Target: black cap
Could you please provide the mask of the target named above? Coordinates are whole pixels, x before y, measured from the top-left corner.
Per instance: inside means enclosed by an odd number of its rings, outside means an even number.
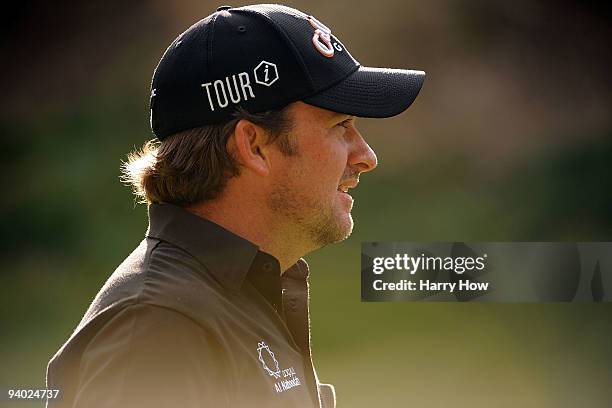
[[[286,6],[266,4],[233,8],[223,5],[216,12],[193,25],[172,42],[162,57],[154,72],[151,89],[151,128],[160,140],[180,131],[209,124],[221,123],[231,119],[235,108],[239,106],[252,113],[282,108],[289,103],[300,100],[319,107],[360,117],[391,117],[403,111],[416,99],[425,78],[424,71],[362,67],[328,28],[313,17]]]

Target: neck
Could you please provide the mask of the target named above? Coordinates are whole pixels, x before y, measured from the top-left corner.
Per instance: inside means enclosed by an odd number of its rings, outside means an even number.
[[[239,199],[231,199],[224,193],[223,196],[211,201],[189,206],[185,208],[194,214],[207,219],[221,226],[231,232],[257,245],[261,251],[268,253],[276,258],[280,264],[281,273],[287,270],[309,251],[305,246],[298,244],[304,239],[275,222],[274,217],[261,202],[256,203],[252,200],[244,199],[244,195]]]

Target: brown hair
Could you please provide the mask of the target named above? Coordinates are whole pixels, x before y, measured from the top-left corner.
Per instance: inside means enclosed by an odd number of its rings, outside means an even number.
[[[280,151],[286,155],[293,155],[297,153],[297,147],[294,140],[290,139],[291,122],[286,108],[254,114],[239,108],[234,114],[235,118],[226,123],[217,125],[209,125],[183,131],[170,136],[161,142],[155,139],[146,142],[142,148],[128,154],[127,159],[121,166],[122,175],[120,180],[131,186],[138,202],[143,203],[169,203],[184,206],[214,199],[219,195],[230,178],[239,175],[240,170],[235,160],[226,149],[227,140],[233,133],[237,122],[242,119],[248,120],[265,129],[269,136],[268,143],[277,143]]]

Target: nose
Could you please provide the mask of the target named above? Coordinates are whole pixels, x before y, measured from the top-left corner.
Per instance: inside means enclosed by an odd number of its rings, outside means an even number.
[[[354,127],[352,127],[351,143],[351,151],[349,155],[348,162],[350,166],[358,168],[362,172],[368,172],[374,169],[377,165],[377,157],[374,151],[367,143],[358,130]]]

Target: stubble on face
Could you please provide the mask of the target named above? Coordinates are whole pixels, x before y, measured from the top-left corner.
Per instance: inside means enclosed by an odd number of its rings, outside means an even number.
[[[353,229],[353,221],[350,211],[345,214],[336,214],[333,202],[328,203],[322,202],[313,195],[300,189],[287,178],[275,185],[269,197],[269,206],[273,213],[294,231],[297,236],[302,236],[314,249],[345,240],[349,237]]]
[[[314,250],[329,244],[345,240],[352,233],[353,221],[350,211],[352,206],[337,191],[340,183],[357,180],[360,173],[355,168],[345,167],[342,175],[342,167],[347,165],[347,147],[341,144],[343,132],[340,131],[340,119],[346,120],[347,116],[300,103],[296,103],[291,113],[293,125],[291,135],[295,143],[295,154],[287,157],[282,171],[271,186],[268,198],[268,208],[271,212],[274,222],[288,241],[308,250]]]

